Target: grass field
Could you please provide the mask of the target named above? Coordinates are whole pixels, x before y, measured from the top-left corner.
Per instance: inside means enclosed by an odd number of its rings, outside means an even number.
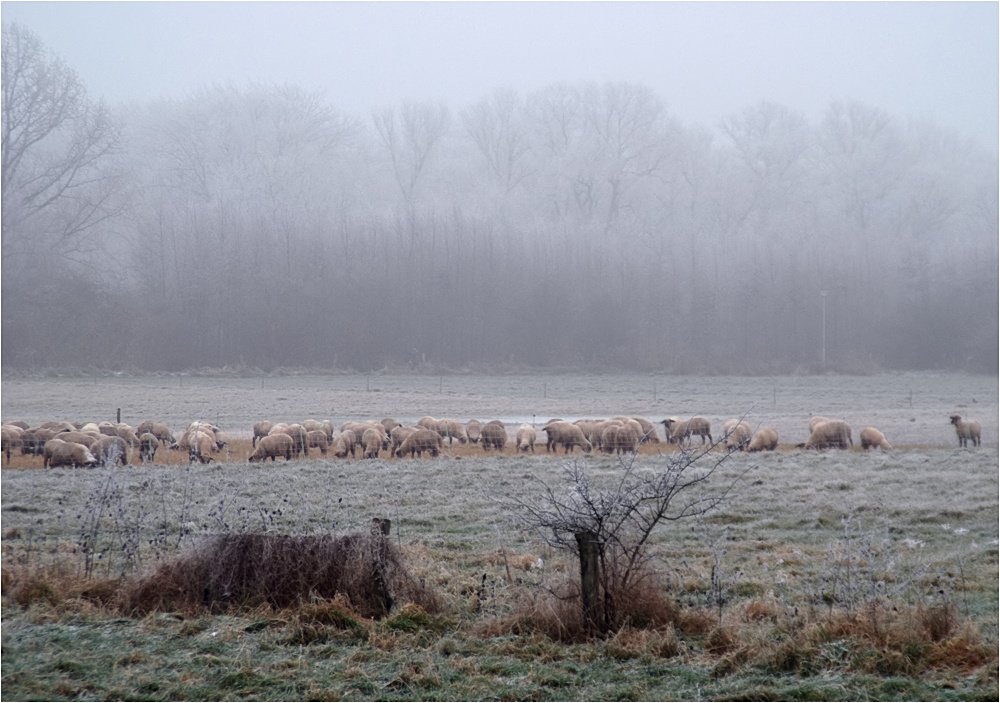
[[[729,700],[990,700],[997,698],[998,490],[996,378],[912,374],[870,378],[700,379],[546,376],[530,377],[182,379],[69,380],[23,379],[2,384],[5,419],[106,419],[106,408],[123,407],[123,421],[163,418],[176,428],[200,417],[218,423],[233,439],[228,463],[188,467],[176,461],[108,470],[14,469],[2,471],[3,587],[2,699],[248,700],[497,699],[511,700],[702,699]],[[601,485],[611,485],[624,466],[608,456],[486,456],[477,448],[456,448],[433,460],[308,460],[251,465],[243,462],[253,419],[365,419],[393,415],[405,421],[426,414],[486,420],[640,414],[653,418],[701,413],[718,422],[748,410],[752,422],[777,426],[786,446],[805,439],[804,420],[812,412],[879,426],[899,449],[889,453],[784,451],[728,457],[712,481],[717,487],[745,472],[722,507],[705,517],[661,525],[652,550],[661,590],[677,609],[665,625],[625,627],[606,638],[570,642],[550,635],[538,613],[552,589],[576,577],[576,563],[525,528],[506,504],[538,496],[538,481],[563,487],[567,464],[577,462]],[[109,604],[121,573],[146,574],[162,556],[192,547],[209,534],[263,530],[287,534],[364,531],[374,516],[392,519],[391,541],[399,547],[411,573],[442,598],[440,613],[398,607],[384,620],[329,618],[329,604],[235,612],[158,612],[130,618]],[[984,425],[984,446],[960,451],[946,415],[956,411],[976,416]],[[637,468],[654,470],[671,455],[648,449],[635,459]],[[82,559],[91,557],[92,578],[80,579]]]

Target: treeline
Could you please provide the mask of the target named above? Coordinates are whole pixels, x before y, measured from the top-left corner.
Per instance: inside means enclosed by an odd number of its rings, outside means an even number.
[[[430,364],[449,367],[502,365],[773,373],[821,368],[824,350],[827,368],[848,370],[948,368],[996,373],[998,353],[998,168],[996,156],[931,124],[899,119],[869,105],[833,102],[816,124],[787,107],[761,102],[710,127],[679,124],[660,97],[640,84],[553,84],[535,92],[497,91],[466,107],[410,102],[361,118],[340,112],[331,98],[287,86],[215,86],[181,99],[107,110],[81,99],[89,113],[52,131],[10,169],[5,154],[3,192],[3,363],[18,367],[76,366],[171,370],[204,366],[381,368]],[[64,189],[35,195],[58,159],[78,160]],[[89,151],[71,144],[95,130],[98,115],[105,131]],[[10,102],[8,52],[10,27],[4,26],[4,102]],[[5,145],[18,134],[4,107]]]

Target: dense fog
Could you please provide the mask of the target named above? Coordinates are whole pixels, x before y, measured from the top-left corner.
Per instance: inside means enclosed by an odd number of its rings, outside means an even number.
[[[51,56],[26,27],[3,25],[2,364],[28,370],[61,367],[175,371],[195,367],[383,369],[555,367],[742,373],[941,368],[996,373],[998,352],[998,156],[931,123],[887,113],[876,105],[832,101],[818,122],[782,105],[761,101],[715,124],[681,124],[667,108],[671,97],[628,82],[553,84],[537,90],[498,89],[467,105],[407,101],[364,115],[347,114],[330,98],[289,84],[208,86],[186,97],[110,109],[90,99],[75,72]]]

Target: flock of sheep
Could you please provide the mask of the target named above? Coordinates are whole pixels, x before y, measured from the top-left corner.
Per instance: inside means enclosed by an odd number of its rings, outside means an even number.
[[[438,456],[445,443],[479,444],[485,452],[505,450],[509,440],[505,424],[501,420],[463,422],[426,416],[410,427],[392,418],[362,422],[345,422],[337,431],[330,421],[307,420],[301,423],[274,423],[269,421],[255,422],[249,462],[297,458],[316,448],[324,455],[331,451],[338,458],[352,457],[379,458],[384,451],[395,457]],[[218,427],[203,421],[192,422],[177,439],[165,423],[145,422],[134,428],[124,423],[89,423],[47,422],[33,428],[21,420],[2,424],[2,450],[10,464],[11,451],[19,448],[22,454],[43,455],[43,467],[72,466],[77,467],[119,462],[124,466],[137,448],[142,463],[154,461],[158,448],[167,447],[187,453],[190,461],[206,463],[227,446]],[[645,418],[618,416],[606,420],[584,419],[571,422],[553,418],[541,428],[546,438],[546,451],[570,453],[578,447],[585,452],[599,451],[618,455],[636,452],[640,444],[661,443],[656,424]],[[755,430],[743,419],[726,420],[720,441],[728,451],[774,451],[778,445],[778,432],[770,426]],[[853,446],[852,429],[845,421],[813,416],[809,421],[809,438],[797,447],[807,449],[847,449]],[[666,442],[683,446],[699,438],[701,446],[714,444],[710,420],[700,416],[684,420],[673,417],[662,420]],[[981,428],[979,422],[952,415],[960,446],[981,445]],[[533,425],[521,424],[515,432],[514,443],[517,452],[534,452],[538,434]],[[883,433],[873,427],[864,427],[859,434],[862,449],[892,450]]]

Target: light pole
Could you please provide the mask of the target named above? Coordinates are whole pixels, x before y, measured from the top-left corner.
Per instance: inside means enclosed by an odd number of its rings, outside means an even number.
[[[822,341],[821,364],[824,371],[826,367],[826,299],[829,291],[820,291],[820,295],[822,300]]]

